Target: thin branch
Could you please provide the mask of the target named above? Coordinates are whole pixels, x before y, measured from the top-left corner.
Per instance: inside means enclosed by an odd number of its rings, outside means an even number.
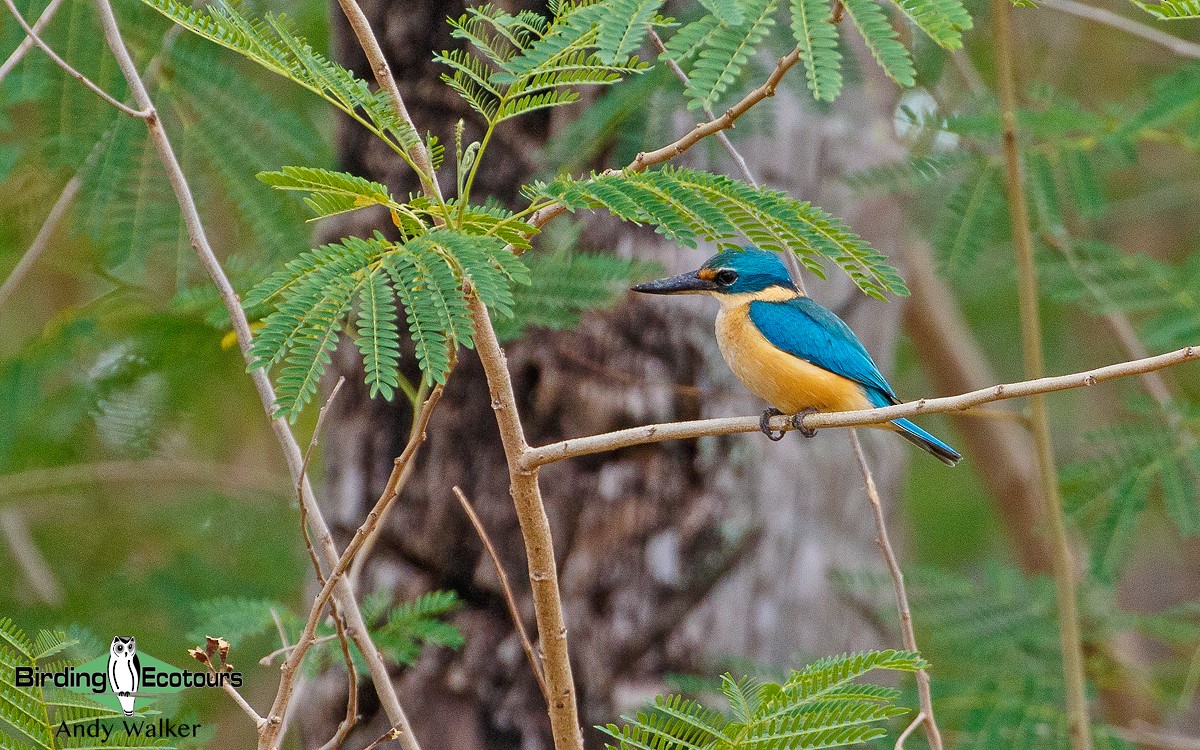
[[[752,107],[768,97],[773,97],[784,74],[800,60],[800,51],[796,49],[780,59],[764,83],[747,94],[738,102],[719,116],[699,124],[685,135],[673,142],[656,150],[640,153],[624,170],[610,169],[603,172],[604,176],[617,175],[626,172],[641,172],[654,165],[668,161],[684,153],[706,137],[733,127],[737,119]],[[551,220],[566,213],[566,207],[559,203],[553,203],[535,211],[528,222],[539,229]],[[506,249],[513,252],[519,252],[510,245]]]
[[[82,186],[82,174],[93,165],[105,153],[105,149],[115,132],[111,126],[98,139],[74,176],[66,183],[31,244],[0,287],[0,307],[4,304],[18,285],[22,282],[47,248],[54,231],[77,197]],[[151,58],[142,75],[143,80],[148,86],[157,79],[161,71],[162,58],[182,31],[182,26],[172,25],[164,35],[162,49]],[[40,17],[33,27],[36,31],[43,22]],[[32,46],[32,39],[27,36],[26,41]]]
[[[419,134],[407,109],[395,78],[374,32],[357,0],[337,0],[362,48],[378,84],[388,95],[401,120],[411,127],[414,134]],[[409,156],[414,162],[424,191],[428,196],[437,200],[439,204],[444,202],[429,153],[419,137],[409,150]]]
[[[323,425],[330,408],[345,382],[345,377],[341,376],[337,382],[319,411],[319,415],[307,448],[304,453],[298,480],[294,483],[300,511],[300,526],[307,551],[319,585],[323,585],[325,580],[322,566],[311,539],[308,529],[308,519],[303,498],[303,489],[308,480],[307,472],[313,450],[317,446]],[[286,638],[282,642],[286,646]]]
[[[583,750],[583,741],[578,715],[577,699],[567,644],[567,634],[550,525],[540,491],[537,466],[527,460],[530,451],[521,422],[505,356],[496,336],[486,306],[475,296],[471,296],[470,307],[476,334],[476,349],[485,373],[508,467],[510,488],[525,545],[539,636],[544,657],[545,678],[549,695],[548,710],[555,750]]]
[[[856,429],[851,429],[849,434],[854,453],[864,480],[866,490],[871,506],[878,533],[877,542],[881,549],[894,586],[902,639],[906,649],[913,652],[919,652],[912,621],[911,613],[903,575],[889,537],[880,497]],[[931,750],[942,750],[942,738],[934,717],[929,675],[922,669],[916,672],[916,680],[921,709],[920,716],[924,721]],[[904,734],[896,745],[901,747]]]
[[[1200,750],[1200,738],[1181,735],[1170,732],[1161,728],[1139,723],[1129,728],[1113,728],[1113,733],[1123,740],[1142,747],[1155,748],[1162,750]]]
[[[732,143],[724,131],[716,133],[716,138],[732,160],[745,181],[757,189],[759,185],[754,177],[745,159]],[[667,59],[666,62],[668,67],[676,77],[686,87],[691,83],[688,76],[674,59]],[[656,50],[661,54],[666,52],[665,44],[654,28],[650,27],[648,31],[649,38]],[[710,106],[706,104],[702,109],[711,121],[717,118]]]
[[[1106,9],[1092,6],[1072,0],[1040,0],[1039,6],[1066,13],[1131,34],[1161,46],[1181,56],[1200,60],[1200,45],[1174,36],[1148,25],[1120,15]]]
[[[0,83],[14,69],[34,45],[34,38],[27,35],[0,67]],[[51,19],[64,0],[51,0],[32,26],[33,31],[39,34],[44,27]]]
[[[898,737],[893,750],[904,750],[904,744],[907,739],[923,721],[925,717],[923,711],[917,714],[908,726]]]
[[[1016,260],[1025,378],[1041,378],[1045,371],[1037,276],[1022,161],[1017,138],[1017,89],[1011,0],[992,0],[993,40],[996,49],[997,73],[1003,135],[1002,144],[1006,169],[1006,187]],[[1092,750],[1091,730],[1086,691],[1086,681],[1073,553],[1067,531],[1055,460],[1046,399],[1039,393],[1029,400],[1041,479],[1041,489],[1050,533],[1052,569],[1055,581],[1070,739],[1074,750]]]
[[[240,693],[240,692],[226,681],[222,681],[222,688],[254,722],[256,727],[260,729],[265,726],[266,721],[246,700]]]
[[[150,116],[153,110],[151,106],[139,110],[131,108],[110,95],[101,87],[61,58],[39,35],[37,30],[30,26],[21,14],[13,0],[4,0],[10,12],[24,31],[29,39],[50,58],[53,62],[96,94],[102,99],[125,114],[137,118],[144,119]]]
[[[724,131],[718,131],[715,136],[741,174],[744,181],[757,189],[759,185],[742,154],[738,151]],[[807,294],[804,282],[803,269],[794,253],[784,253],[784,260],[801,292]],[[667,66],[686,89],[690,82],[689,76],[674,59],[666,59]],[[665,44],[652,26],[648,28],[648,37],[660,55],[666,52]],[[716,116],[710,106],[705,104],[702,110],[710,120],[715,120]]]
[[[0,530],[17,567],[25,577],[34,593],[43,603],[56,607],[61,606],[64,599],[63,589],[52,569],[39,550],[22,513],[15,507],[0,508]]]
[[[275,657],[289,653],[296,648],[296,644],[287,644],[275,650],[260,658],[258,662],[261,666],[269,666]],[[336,633],[318,637],[314,639],[311,645],[316,645],[332,641],[339,637]]]
[[[1200,344],[1150,358],[1130,361],[1073,374],[992,386],[950,397],[922,399],[882,408],[853,411],[817,413],[804,416],[802,426],[812,429],[879,425],[896,419],[931,414],[959,411],[985,403],[1092,386],[1104,381],[1136,375],[1200,359]],[[730,434],[759,432],[759,416],[748,416],[653,424],[558,442],[527,449],[521,467],[528,470],[566,459],[643,444]],[[770,429],[786,431],[796,429],[787,415],[780,415],[769,420]]]
[[[225,490],[252,489],[264,491],[278,491],[279,485],[273,476],[246,472],[238,467],[212,463],[166,458],[148,458],[139,460],[124,460],[102,461],[26,470],[0,476],[0,497],[11,497],[40,494],[50,491],[97,484],[210,484]]]
[[[527,657],[544,698],[549,702],[550,698],[543,674],[542,668],[536,657],[534,648],[526,632],[518,606],[505,571],[493,544],[480,518],[460,487],[454,486],[452,490],[471,522],[492,561],[499,580],[508,609]]]
[[[282,674],[279,689],[269,715],[273,723],[285,714],[292,695],[296,675],[303,657],[316,640],[315,631],[324,610],[336,590],[347,588],[345,574],[365,541],[396,497],[397,484],[408,468],[417,450],[424,441],[429,420],[442,394],[444,386],[438,385],[432,392],[422,408],[418,425],[400,456],[396,459],[392,474],[381,496],[332,568],[320,591],[314,599],[303,630],[296,645],[281,668]],[[348,633],[362,651],[363,642],[370,643],[369,634],[356,604],[353,611],[357,614],[357,623],[349,623]],[[405,723],[401,736],[402,745],[416,744],[410,727]],[[378,659],[378,651],[372,644],[371,650]]]
[[[37,261],[49,246],[50,240],[59,223],[66,214],[81,190],[82,184],[81,174],[77,172],[67,183],[43,223],[33,241],[0,287],[0,307],[7,300],[18,285],[23,281]]]
[[[215,285],[230,317],[244,358],[249,364],[252,335],[247,318],[238,298],[208,240],[187,181],[122,37],[109,0],[95,0],[106,39],[130,88],[135,104],[149,111],[146,121],[149,133],[162,161],[185,220],[190,240],[203,266]],[[385,662],[372,642],[351,589],[343,583],[333,592],[347,621],[348,631],[367,663],[381,703],[404,750],[420,750],[406,715],[400,705]],[[329,565],[333,565],[339,558],[336,546],[310,486],[301,476],[303,460],[299,446],[287,422],[281,418],[274,418],[275,392],[266,374],[261,368],[252,372],[252,379],[285,457],[293,480],[302,484],[301,499],[316,531],[318,549]],[[273,749],[282,721],[280,714],[272,714],[260,732],[260,744]]]

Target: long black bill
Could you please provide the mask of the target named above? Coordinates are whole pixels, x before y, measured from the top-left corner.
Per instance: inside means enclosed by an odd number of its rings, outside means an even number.
[[[632,291],[651,294],[670,294],[701,293],[714,291],[718,288],[713,281],[700,278],[698,270],[690,272],[639,284],[632,287]]]

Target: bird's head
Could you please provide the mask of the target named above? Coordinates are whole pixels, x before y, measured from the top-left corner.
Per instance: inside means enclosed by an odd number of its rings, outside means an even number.
[[[723,251],[712,257],[697,270],[636,285],[631,289],[637,292],[653,294],[709,294],[719,298],[736,295],[761,296],[765,293],[776,292],[788,296],[799,294],[786,267],[777,254],[748,246],[741,249],[731,249]]]

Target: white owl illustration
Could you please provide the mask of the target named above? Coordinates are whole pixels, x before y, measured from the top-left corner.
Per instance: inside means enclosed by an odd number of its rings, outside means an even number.
[[[111,643],[107,671],[110,692],[117,694],[125,716],[130,717],[134,715],[134,694],[138,690],[140,678],[140,662],[136,653],[136,644],[134,636],[116,636]]]

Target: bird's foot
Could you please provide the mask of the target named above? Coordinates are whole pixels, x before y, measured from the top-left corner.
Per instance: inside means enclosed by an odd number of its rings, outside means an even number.
[[[817,409],[810,407],[792,416],[791,421],[792,426],[806,438],[813,438],[816,434],[816,428],[807,427],[804,423],[804,418],[809,415],[819,413]]]
[[[760,419],[760,429],[771,441],[778,441],[782,439],[786,433],[783,431],[775,432],[770,429],[769,421],[772,417],[781,415],[783,412],[776,408],[772,407],[765,410]]]

